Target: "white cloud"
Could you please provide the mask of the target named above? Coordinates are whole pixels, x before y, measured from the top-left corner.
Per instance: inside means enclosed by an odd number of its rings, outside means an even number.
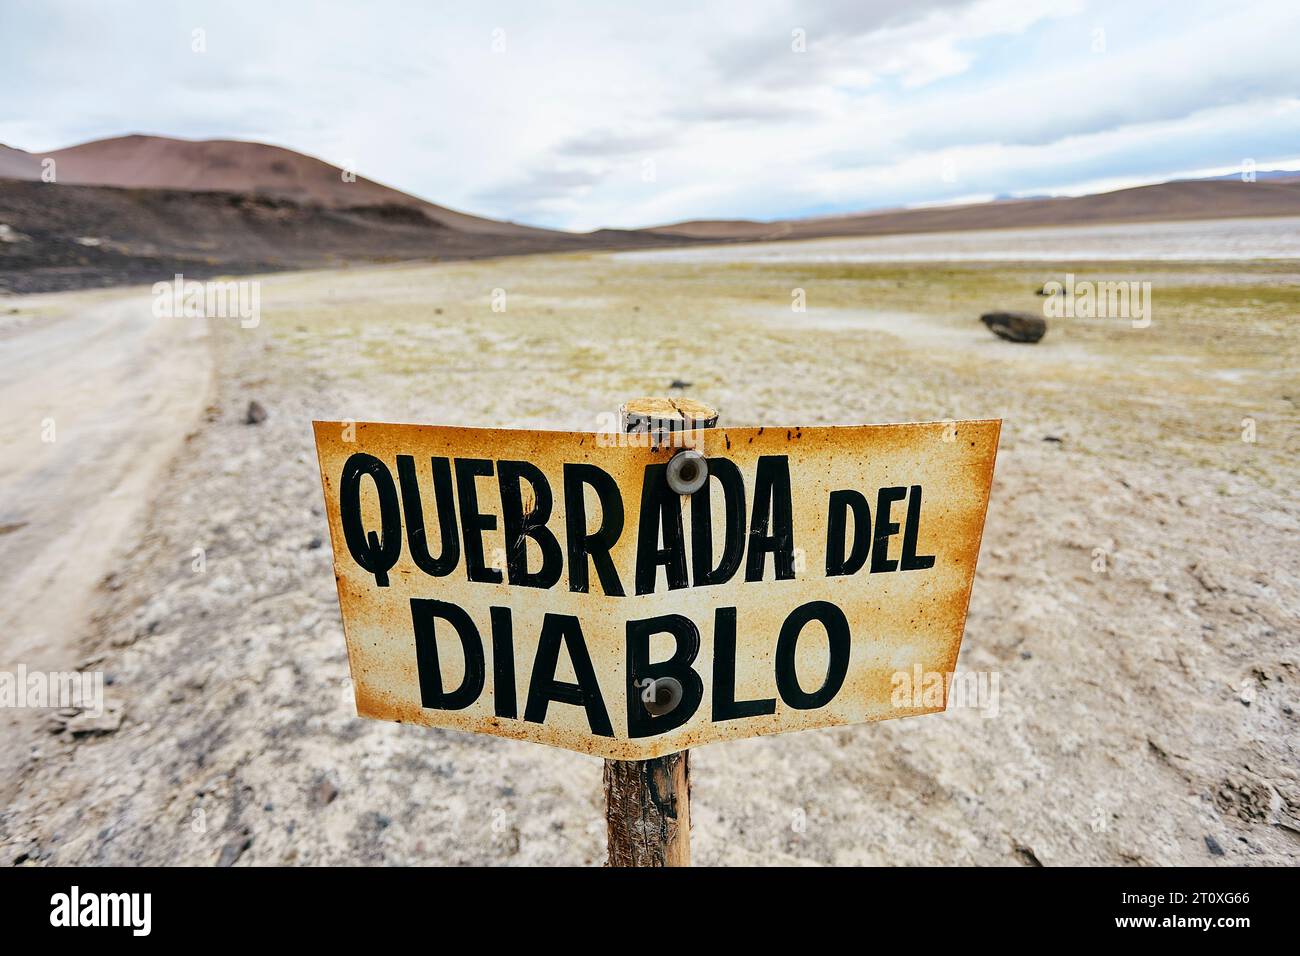
[[[644,9],[596,3],[466,5],[241,3],[109,6],[56,2],[0,7],[0,49],[9,88],[0,105],[0,142],[39,150],[128,131],[266,140],[359,168],[364,174],[447,205],[505,218],[580,229],[720,216],[763,218],[939,201],[967,196],[1063,190],[1084,182],[1132,182],[1196,168],[1227,167],[1249,156],[1262,163],[1300,154],[1294,40],[1300,33],[1300,9],[1292,1],[1241,7],[1207,0],[1156,10],[1121,2],[990,0],[845,0],[805,5],[788,0],[731,0],[703,5],[671,0]],[[192,30],[205,29],[207,52],[191,51]]]

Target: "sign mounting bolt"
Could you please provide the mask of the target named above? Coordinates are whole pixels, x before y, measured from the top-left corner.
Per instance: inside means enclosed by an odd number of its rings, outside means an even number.
[[[667,465],[667,480],[672,492],[681,495],[690,495],[701,489],[705,484],[708,478],[707,462],[703,454],[693,449],[686,449],[676,453]]]

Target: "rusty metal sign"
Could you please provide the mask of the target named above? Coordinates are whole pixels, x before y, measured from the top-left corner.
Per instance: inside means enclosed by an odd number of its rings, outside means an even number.
[[[956,666],[992,479],[1000,420],[850,427],[709,429],[682,433],[664,447],[652,447],[646,436],[317,421],[314,428],[358,714],[538,742],[614,759],[641,760],[710,742],[933,712],[946,707],[946,695],[898,698],[899,673],[951,674]]]

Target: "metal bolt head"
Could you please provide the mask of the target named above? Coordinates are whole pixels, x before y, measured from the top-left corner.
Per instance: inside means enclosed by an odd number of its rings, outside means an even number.
[[[642,692],[641,698],[647,712],[654,716],[662,716],[668,714],[679,705],[684,695],[683,687],[678,680],[672,677],[662,677],[657,679],[646,679],[640,683],[645,688]]]
[[[680,451],[669,461],[667,469],[667,481],[673,492],[682,495],[690,495],[701,489],[705,484],[708,478],[707,460],[703,454],[693,449],[685,449]]]

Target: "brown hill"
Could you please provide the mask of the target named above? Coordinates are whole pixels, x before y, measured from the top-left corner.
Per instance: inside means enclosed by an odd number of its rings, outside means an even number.
[[[704,240],[725,241],[766,240],[1091,224],[1109,222],[1134,222],[1300,215],[1300,181],[1261,180],[1250,184],[1236,180],[1191,180],[1170,182],[1072,198],[1015,200],[968,205],[885,211],[832,217],[764,222],[745,220],[695,220],[655,227],[645,231]]]
[[[367,262],[470,258],[527,253],[639,247],[681,243],[682,237],[612,229],[579,235],[472,216],[428,202],[363,177],[345,178],[340,168],[297,152],[262,144],[219,140],[195,141],[131,134],[39,154],[0,148],[0,221],[9,229],[0,248],[0,291],[29,292],[167,279],[177,271],[193,278]],[[39,182],[42,159],[55,160],[56,183]]]
[[[6,178],[28,180],[40,179],[41,167],[39,158],[24,151],[0,144],[0,178]]]
[[[426,201],[357,175],[354,181],[344,180],[344,169],[291,150],[259,143],[224,140],[191,140],[134,134],[79,144],[36,156],[24,154],[36,163],[36,174],[13,178],[37,178],[40,158],[47,156],[56,160],[59,183],[195,191],[217,191],[272,197],[331,208],[395,205],[419,208],[433,220],[458,230],[491,235],[530,235],[552,231],[468,215]]]
[[[195,278],[374,262],[462,259],[529,253],[625,248],[680,244],[682,238],[609,229],[582,235],[542,230],[495,234],[456,228],[434,219],[423,207],[394,203],[337,208],[248,193],[86,186],[0,179],[0,223],[7,227],[0,243],[0,292],[24,293],[169,280],[176,272]]]

